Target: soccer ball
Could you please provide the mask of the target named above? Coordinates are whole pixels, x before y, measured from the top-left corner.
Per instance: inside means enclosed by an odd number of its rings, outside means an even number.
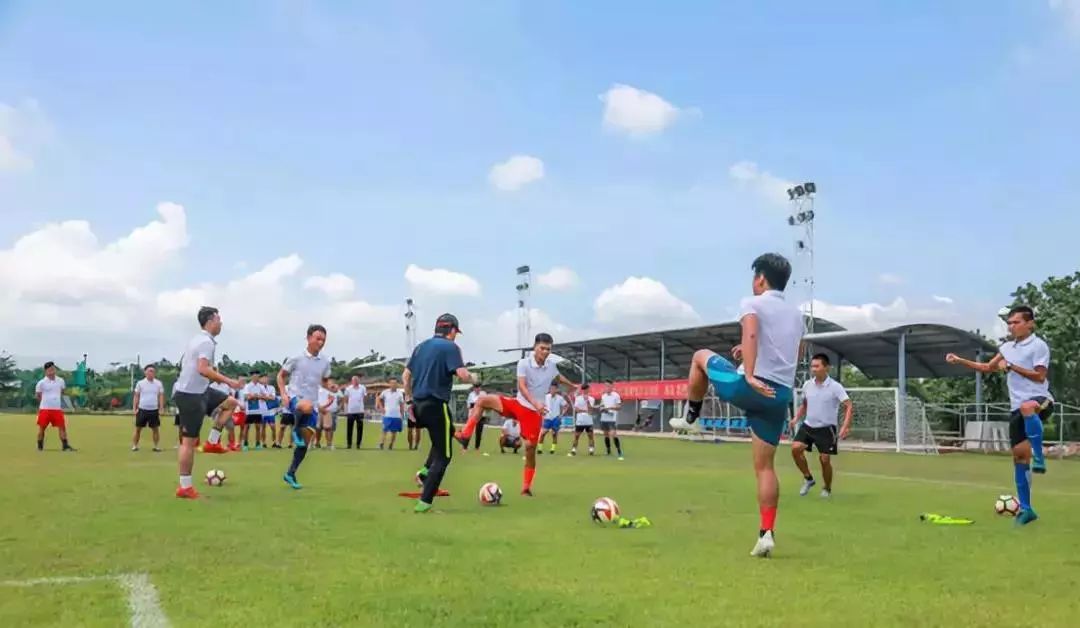
[[[1020,507],[1018,500],[1013,495],[1000,495],[995,503],[995,510],[997,514],[1005,516],[1013,517],[1018,514]]]
[[[213,469],[206,473],[206,481],[208,485],[217,487],[222,485],[226,479],[226,475],[223,470]]]
[[[500,487],[495,482],[489,482],[482,485],[480,489],[478,497],[481,504],[491,506],[500,505],[503,494]]]
[[[618,505],[613,499],[606,497],[601,497],[594,502],[591,509],[591,519],[595,522],[603,524],[611,523],[619,518],[620,514],[620,510]]]

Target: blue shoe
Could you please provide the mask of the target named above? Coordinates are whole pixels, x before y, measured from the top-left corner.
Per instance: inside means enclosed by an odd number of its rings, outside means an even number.
[[[302,485],[297,481],[294,475],[287,473],[283,477],[284,482],[285,482],[292,488],[297,490],[302,489]]]
[[[257,451],[263,449],[262,445],[257,443],[254,448]]]
[[[1035,474],[1045,474],[1047,471],[1046,467],[1045,456],[1041,454],[1036,456],[1033,451],[1033,455],[1031,465],[1031,471]]]
[[[1026,525],[1038,519],[1038,516],[1033,509],[1029,508],[1020,511],[1015,520],[1015,524],[1021,526]]]

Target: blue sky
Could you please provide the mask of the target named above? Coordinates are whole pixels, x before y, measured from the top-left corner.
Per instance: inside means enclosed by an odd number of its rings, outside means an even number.
[[[0,214],[0,255],[50,223],[86,221],[98,245],[68,262],[102,272],[50,271],[19,264],[0,310],[0,346],[24,356],[81,354],[169,353],[191,328],[176,312],[198,297],[227,299],[228,286],[280,258],[302,257],[264,289],[275,297],[226,313],[225,347],[248,357],[280,352],[277,327],[324,315],[353,329],[340,337],[340,355],[377,350],[400,354],[398,303],[414,295],[427,319],[448,308],[486,332],[464,346],[485,357],[507,339],[498,317],[514,305],[514,267],[571,268],[577,284],[533,292],[538,321],[569,336],[730,319],[748,284],[748,262],[762,250],[791,251],[794,234],[783,222],[789,208],[774,195],[779,181],[817,181],[817,296],[828,313],[855,328],[926,318],[985,328],[1017,283],[1075,271],[1080,173],[1074,145],[1080,129],[1080,3],[1070,0],[1004,0],[995,2],[691,3],[602,2],[348,3],[344,2],[0,3]],[[142,258],[98,254],[154,219],[162,201],[183,205],[185,244],[130,279],[137,292],[91,286],[111,263],[143,266]],[[663,100],[671,115],[649,132],[604,123],[608,91],[620,84]],[[491,185],[489,171],[517,154],[541,160],[544,175],[509,192]],[[406,280],[407,266],[465,274],[480,286],[478,294]],[[347,275],[355,288],[325,295],[302,286],[309,277]],[[67,285],[67,295],[40,297],[42,282]],[[264,310],[290,308],[278,321]]]

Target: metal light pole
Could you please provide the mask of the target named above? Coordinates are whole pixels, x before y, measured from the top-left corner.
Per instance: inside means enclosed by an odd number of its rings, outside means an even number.
[[[411,355],[416,345],[416,320],[415,305],[412,298],[406,298],[405,302],[406,306],[406,311],[404,315],[405,321],[406,343],[408,355]]]
[[[796,258],[802,256],[809,259],[801,278],[795,282],[806,285],[809,298],[808,303],[808,315],[804,320],[804,335],[814,333],[815,316],[814,311],[815,289],[814,264],[814,202],[817,190],[815,182],[805,182],[787,190],[791,211],[787,221],[788,225],[797,229],[795,243]],[[802,356],[804,371],[804,381],[808,376],[811,348],[806,346],[806,355]]]
[[[525,349],[528,345],[531,328],[530,312],[528,302],[531,284],[531,269],[527,264],[516,268],[517,282],[516,288],[517,296],[517,339],[518,345],[522,350],[522,357],[524,357]]]

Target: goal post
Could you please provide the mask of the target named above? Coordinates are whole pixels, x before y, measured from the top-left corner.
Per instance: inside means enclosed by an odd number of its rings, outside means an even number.
[[[844,445],[848,448],[875,451],[891,451],[907,453],[937,453],[938,449],[927,418],[926,409],[921,400],[911,396],[902,397],[898,388],[891,387],[846,388],[854,407],[853,418],[850,434]],[[796,409],[802,401],[801,390],[796,389]],[[843,416],[837,418],[842,425]]]

